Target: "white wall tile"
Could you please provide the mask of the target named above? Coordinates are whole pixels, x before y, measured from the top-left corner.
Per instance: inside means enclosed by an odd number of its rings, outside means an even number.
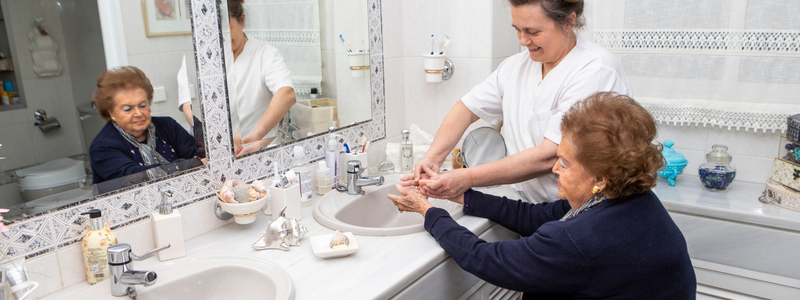
[[[28,274],[29,280],[35,281],[39,283],[39,287],[30,295],[37,298],[57,291],[63,288],[61,280],[61,275],[58,267],[58,258],[55,252],[54,252],[34,258],[30,260],[26,260],[25,265]]]
[[[667,139],[671,140],[675,143],[673,148],[688,149],[700,151],[708,151],[706,146],[708,137],[708,127],[698,126],[690,125],[692,126],[674,126],[671,124],[658,124],[658,132],[657,141],[662,142]]]
[[[80,153],[65,152],[65,149],[61,147],[65,141],[64,132],[60,129],[61,128],[46,132],[42,132],[37,126],[30,126],[26,129],[33,145],[33,148],[28,150],[33,150],[36,159],[36,163],[40,163],[70,155],[75,155]]]
[[[404,58],[395,58],[393,59],[386,59],[384,63],[384,74],[386,102],[386,131],[387,136],[393,136],[399,134],[406,124],[405,95]]]
[[[142,5],[140,1],[120,1],[120,8],[123,13],[122,15],[123,19],[121,23],[124,31],[127,54],[131,55],[151,53],[153,49],[150,42],[146,35],[143,14]]]
[[[194,50],[191,34],[186,34],[184,35],[180,35],[158,36],[149,37],[151,49],[150,48],[150,53],[182,52],[193,52]]]
[[[128,65],[136,67],[143,71],[151,81],[155,80],[156,74],[156,70],[153,59],[153,55],[149,53],[144,54],[128,55]]]
[[[492,53],[491,58],[496,59],[510,56],[519,52],[519,41],[516,35],[516,31],[512,28],[511,7],[507,0],[492,0],[492,31],[491,35],[492,41]]]
[[[220,227],[227,225],[227,221],[218,219],[214,213],[214,203],[216,198],[214,198],[202,201],[179,209],[182,219],[184,239],[188,240]],[[266,224],[267,217],[259,213],[259,222],[265,222]]]
[[[491,59],[486,58],[482,59],[468,59],[450,58],[454,65],[455,72],[453,76],[450,80],[445,80],[439,83],[435,83],[437,90],[434,98],[436,102],[436,119],[437,127],[443,120],[446,115],[455,104],[474,87],[484,81],[491,73]]]
[[[734,156],[731,165],[735,167],[737,172],[734,182],[739,181],[758,183],[763,183],[772,176],[772,170],[774,158],[767,158],[744,156]]]
[[[10,170],[29,166],[35,164],[35,151],[32,150],[34,146],[32,140],[28,135],[30,134],[29,129],[34,125],[31,123],[26,124],[22,124],[9,126],[0,131],[0,139],[3,145],[1,152],[6,159],[2,161],[4,170]]]
[[[125,227],[114,230],[119,243],[125,243],[130,244],[133,253],[140,255],[155,248],[151,223],[151,219],[147,219]]]
[[[328,50],[322,50],[322,61],[323,65],[322,70],[323,82],[321,83],[321,87],[322,91],[320,91],[323,97],[331,97],[336,98],[337,93],[336,84],[337,83],[336,72],[337,67],[335,53],[333,49]]]
[[[403,36],[404,38],[403,7],[403,1],[382,1],[382,23],[384,47],[384,56],[386,60],[403,56],[404,46]]]
[[[728,146],[728,151],[736,160],[737,155],[742,155],[765,158],[774,158],[778,156],[780,148],[779,141],[781,134],[780,132],[772,133],[764,133],[761,131],[755,133],[752,131],[746,132],[743,130],[737,131],[734,129],[730,130],[716,127],[709,129],[709,134],[706,146],[708,152],[714,144],[722,144]]]
[[[0,112],[0,128],[5,128],[11,125],[17,125],[25,123],[28,123],[28,119],[26,115],[25,110],[16,110],[12,111],[6,111]]]
[[[336,42],[339,41],[335,38],[339,35],[336,34],[334,29],[333,0],[319,0],[320,29],[320,35],[321,48],[323,51],[328,50],[333,50]]]
[[[435,5],[436,28],[435,33],[438,42],[445,34],[452,40],[448,48],[448,57],[467,58],[491,58],[492,46],[492,3],[484,0],[440,0],[434,1]],[[431,48],[428,41],[427,48]]]
[[[340,33],[343,38],[350,41],[349,48],[354,52],[358,52],[362,47],[362,41],[364,46],[364,50],[368,52],[368,38],[367,0],[339,0],[334,2],[333,9],[333,16],[348,16],[346,17],[334,18],[334,35],[337,40]],[[336,45],[336,53],[347,53],[345,46],[339,41]]]
[[[407,57],[410,56],[420,56],[431,51],[430,39],[430,35],[435,33],[435,18],[439,16],[435,12],[434,7],[436,1],[420,0],[402,0],[403,9],[402,16],[403,40],[403,55]],[[390,24],[383,24],[386,26]]]
[[[85,267],[82,252],[82,248],[80,243],[75,243],[75,244],[62,248],[58,250],[58,264],[61,275],[62,284],[65,288],[87,280],[87,275],[85,271]]]
[[[436,91],[437,83],[430,83],[425,81],[425,74],[423,71],[423,59],[420,57],[404,57],[404,67],[405,105],[405,127],[415,123],[426,132],[435,132],[439,126],[437,122],[437,107]]]

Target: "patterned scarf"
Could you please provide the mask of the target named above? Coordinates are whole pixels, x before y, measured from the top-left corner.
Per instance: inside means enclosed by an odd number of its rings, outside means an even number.
[[[155,126],[152,122],[148,127],[147,134],[147,144],[140,143],[130,134],[124,130],[115,122],[112,123],[118,131],[130,144],[139,149],[141,155],[145,165],[152,165],[156,164],[159,165],[171,163],[155,150],[156,146]],[[168,175],[165,171],[158,167],[147,169],[146,171],[150,179],[151,179]]]
[[[600,192],[591,199],[577,210],[571,209],[565,216],[560,219],[560,221],[564,221],[569,219],[605,201],[607,198],[604,193]]]

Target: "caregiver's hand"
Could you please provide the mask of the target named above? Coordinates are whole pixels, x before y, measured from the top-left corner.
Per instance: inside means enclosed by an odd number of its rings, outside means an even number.
[[[414,180],[417,181],[420,179],[428,179],[439,174],[440,169],[440,165],[435,163],[426,156],[426,157],[416,164],[414,170]]]
[[[432,180],[428,182],[423,186],[421,188],[426,196],[441,199],[454,199],[462,195],[473,186],[468,173],[468,169],[457,169],[432,177]]]

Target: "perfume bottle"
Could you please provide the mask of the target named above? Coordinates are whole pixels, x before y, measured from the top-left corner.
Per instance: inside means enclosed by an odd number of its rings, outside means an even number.
[[[409,140],[410,131],[406,129],[401,131],[402,139],[400,145],[401,167],[401,173],[412,173],[414,168],[413,157],[413,143]]]
[[[729,164],[732,159],[731,155],[727,153],[728,147],[724,145],[717,144],[712,146],[712,151],[706,154],[706,162],[699,167],[699,176],[702,183],[705,188],[712,191],[725,191],[730,183],[734,180],[736,173],[735,168]]]

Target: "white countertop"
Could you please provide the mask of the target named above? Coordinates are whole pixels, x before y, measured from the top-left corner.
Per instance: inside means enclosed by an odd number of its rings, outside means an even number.
[[[319,224],[313,219],[313,206],[302,207],[303,219],[299,222],[308,228],[308,232],[301,241],[299,246],[292,246],[289,251],[273,250],[256,251],[250,246],[261,238],[270,218],[260,213],[256,222],[246,225],[231,224],[186,241],[187,257],[192,258],[210,255],[238,255],[267,260],[277,264],[285,269],[291,277],[296,291],[296,299],[385,299],[393,296],[447,258],[446,254],[431,235],[425,231],[407,235],[378,237],[368,236],[355,236],[359,248],[357,252],[347,257],[324,259],[314,256],[309,237],[334,233],[334,231]],[[480,234],[490,228],[494,223],[482,218],[465,215],[456,221],[474,233]],[[91,287],[87,282],[82,282],[50,295],[42,299],[64,299],[78,294],[85,289]],[[159,263],[157,259],[151,258],[144,261],[133,263],[136,270],[147,270],[148,265]],[[489,193],[499,188],[481,191]],[[312,200],[315,204],[319,197],[315,196]],[[143,289],[140,285],[136,290]]]
[[[737,222],[753,224],[800,232],[800,212],[795,211],[772,204],[765,204],[758,200],[765,188],[765,183],[733,182],[728,188],[728,192],[713,192],[704,188],[696,176],[679,176],[675,187],[669,186],[666,180],[659,178],[655,191],[665,207],[669,211],[714,218]]]

